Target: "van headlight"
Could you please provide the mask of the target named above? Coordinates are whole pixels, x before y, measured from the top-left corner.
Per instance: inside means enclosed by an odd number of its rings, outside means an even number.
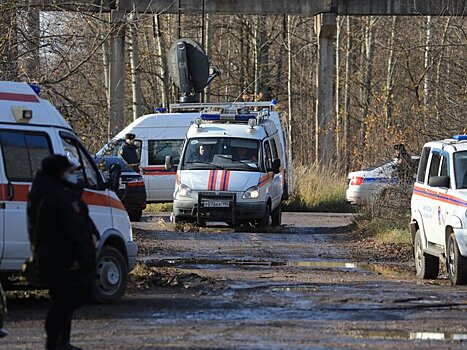
[[[260,190],[258,186],[255,186],[251,187],[245,191],[242,197],[244,199],[254,199],[258,198],[260,194]]]
[[[187,186],[183,184],[180,184],[178,189],[177,196],[182,197],[190,197],[192,196],[192,192],[190,188]]]

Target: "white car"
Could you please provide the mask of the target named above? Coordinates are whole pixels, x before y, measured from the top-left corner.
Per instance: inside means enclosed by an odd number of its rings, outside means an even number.
[[[453,285],[467,284],[467,135],[458,135],[452,139],[430,142],[425,144],[420,161],[416,182],[414,186],[411,204],[411,214],[412,218],[410,226],[413,241],[416,266],[416,273],[419,278],[428,279],[437,278],[439,270],[439,261],[442,260],[446,262],[449,277]]]

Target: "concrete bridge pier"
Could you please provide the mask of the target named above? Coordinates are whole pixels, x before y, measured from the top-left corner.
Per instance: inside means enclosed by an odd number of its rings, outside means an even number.
[[[109,103],[109,137],[113,137],[115,135],[124,127],[125,123],[124,108],[125,88],[125,34],[126,18],[125,11],[117,10],[111,10],[111,24],[109,62]]]
[[[335,41],[337,25],[337,15],[334,13],[325,13],[315,16],[315,31],[317,35],[318,43],[318,57],[317,68],[316,91],[315,135],[316,145],[316,160],[323,165],[330,165],[333,159],[335,149],[333,116],[334,106],[334,83],[335,61]]]

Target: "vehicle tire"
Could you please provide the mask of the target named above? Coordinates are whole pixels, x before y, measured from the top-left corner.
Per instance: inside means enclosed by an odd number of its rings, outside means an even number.
[[[447,246],[447,261],[446,263],[449,277],[453,285],[463,285],[467,284],[467,258],[461,255],[458,246],[454,233],[451,233],[448,239]]]
[[[129,215],[130,221],[135,222],[139,222],[141,219],[143,212],[141,209],[134,209],[129,212]]]
[[[96,279],[93,288],[93,300],[99,303],[111,303],[120,299],[124,294],[126,290],[128,278],[128,268],[126,260],[121,252],[116,248],[112,246],[104,246],[99,256],[96,271]]]
[[[266,210],[265,215],[260,221],[258,227],[263,227],[265,228],[270,227],[271,221],[271,205],[269,202],[266,207]]]
[[[272,219],[272,224],[271,222],[272,227],[277,227],[281,226],[282,212],[282,204],[279,204],[279,205],[276,209],[272,211],[271,215]]]
[[[436,279],[438,275],[439,271],[439,258],[431,255],[424,254],[422,246],[421,235],[419,228],[415,233],[414,250],[414,254],[416,270],[416,277],[423,279]]]

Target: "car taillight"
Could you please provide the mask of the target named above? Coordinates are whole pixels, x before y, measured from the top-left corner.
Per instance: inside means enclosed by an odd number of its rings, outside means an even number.
[[[364,181],[364,177],[357,176],[353,176],[351,180],[350,185],[354,185],[356,186],[361,185]]]

